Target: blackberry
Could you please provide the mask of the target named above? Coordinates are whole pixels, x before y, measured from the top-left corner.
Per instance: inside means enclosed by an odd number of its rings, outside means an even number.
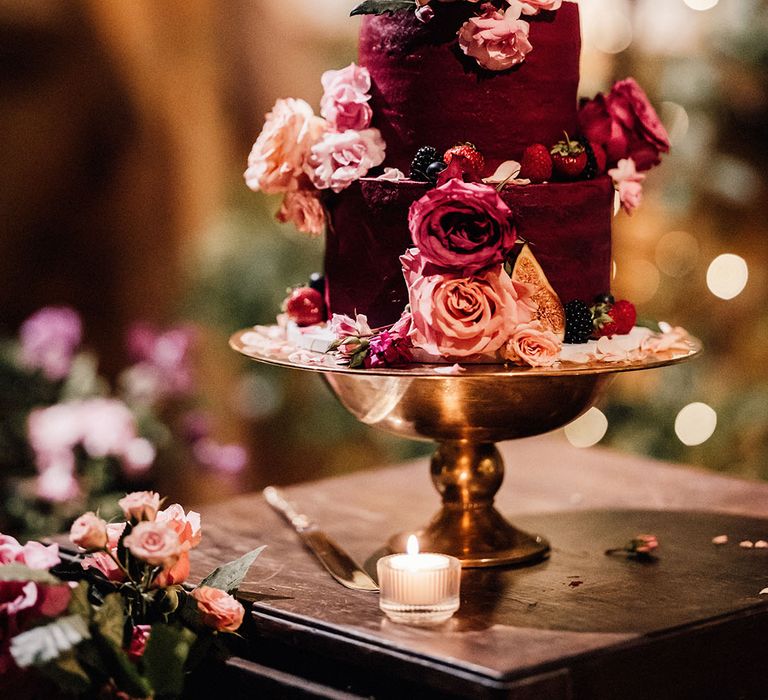
[[[423,146],[418,149],[411,163],[409,177],[413,180],[426,182],[430,179],[427,173],[428,167],[434,162],[439,160],[437,149],[431,146]]]
[[[428,166],[426,170],[426,174],[430,182],[435,183],[438,177],[442,171],[446,169],[447,165],[444,161],[435,161]]]
[[[593,319],[591,310],[586,303],[580,300],[573,300],[564,305],[566,320],[565,335],[564,342],[568,344],[577,344],[586,342],[592,334],[593,330]]]
[[[598,173],[598,163],[593,149],[591,144],[587,138],[581,137],[578,141],[584,146],[587,156],[587,164],[582,174],[582,178],[589,180],[594,179]]]

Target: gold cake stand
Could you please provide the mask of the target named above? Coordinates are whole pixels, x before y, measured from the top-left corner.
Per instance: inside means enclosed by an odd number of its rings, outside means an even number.
[[[336,365],[332,357],[301,351],[278,340],[267,340],[263,332],[248,328],[233,334],[229,343],[234,350],[254,360],[283,367],[319,373],[341,403],[356,418],[367,425],[410,439],[436,441],[438,446],[431,459],[431,478],[442,499],[442,507],[418,535],[421,550],[456,555],[465,567],[484,567],[535,562],[549,555],[549,544],[543,537],[523,532],[509,523],[494,507],[493,502],[504,476],[504,464],[495,442],[539,435],[564,426],[588,410],[618,373],[662,367],[686,361],[700,353],[702,344],[692,338],[687,350],[672,351],[637,361],[537,368],[487,364],[462,364],[463,371],[449,374],[449,365],[414,365],[399,369],[352,369]],[[406,532],[392,536],[387,544],[391,551],[405,551]]]

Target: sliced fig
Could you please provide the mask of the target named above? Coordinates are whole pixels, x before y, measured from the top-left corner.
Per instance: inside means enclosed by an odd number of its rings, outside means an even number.
[[[549,283],[541,267],[530,249],[529,245],[525,243],[517,259],[513,270],[512,279],[517,282],[529,285],[533,288],[532,299],[537,307],[537,317],[546,328],[550,330],[562,341],[565,335],[565,313],[559,298]]]

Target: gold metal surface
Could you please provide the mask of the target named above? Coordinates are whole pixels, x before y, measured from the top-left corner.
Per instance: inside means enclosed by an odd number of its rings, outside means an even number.
[[[241,340],[248,330],[235,334],[230,341],[231,348],[255,360],[292,368],[318,372],[345,408],[362,423],[410,439],[436,441],[438,445],[431,461],[432,480],[442,497],[442,508],[419,534],[421,551],[441,552],[458,557],[466,568],[535,562],[549,554],[549,545],[543,538],[517,530],[503,518],[493,506],[493,499],[503,480],[504,464],[494,442],[546,433],[566,425],[589,409],[618,372],[640,370],[674,364],[694,357],[702,350],[698,341],[692,341],[690,349],[633,362],[549,368],[523,368],[500,365],[467,365],[463,373],[445,375],[445,366],[416,365],[401,369],[353,370],[328,363],[314,364],[298,359],[257,349]],[[403,533],[388,540],[392,551],[406,551]]]

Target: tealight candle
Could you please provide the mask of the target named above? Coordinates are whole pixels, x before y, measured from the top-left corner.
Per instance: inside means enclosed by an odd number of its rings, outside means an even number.
[[[384,557],[378,561],[377,568],[380,590],[380,609],[393,621],[415,625],[434,625],[447,621],[459,608],[459,598],[461,565],[459,559],[447,555],[432,553],[419,553],[418,539],[412,534],[408,539],[406,554],[396,554]]]

